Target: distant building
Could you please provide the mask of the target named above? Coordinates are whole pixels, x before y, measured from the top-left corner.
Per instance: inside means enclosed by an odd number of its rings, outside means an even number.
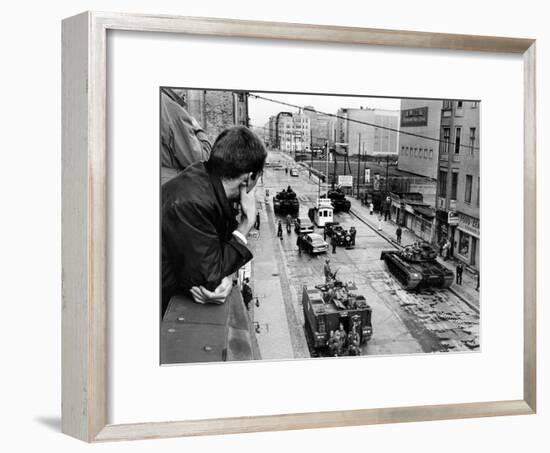
[[[443,101],[439,100],[401,99],[401,116],[400,129],[403,133],[399,134],[399,146],[398,169],[437,180],[439,146],[438,141],[440,137],[441,116]]]
[[[361,146],[361,155],[373,155],[398,154],[398,143],[397,130],[399,126],[399,111],[366,108],[343,108],[338,110],[338,118],[336,122],[336,148],[338,152],[347,152],[351,155],[355,155],[359,153],[359,146]]]
[[[200,90],[186,89],[174,90],[183,100],[190,115],[193,116],[204,129],[212,144],[219,134],[228,127],[236,125],[249,126],[248,111],[248,93],[243,91]]]
[[[310,120],[308,116],[302,113],[280,112],[276,115],[270,117],[269,128],[271,146],[290,153],[310,150],[311,144],[311,139]]]
[[[311,147],[318,148],[324,147],[326,143],[330,141],[332,134],[332,130],[335,118],[316,112],[313,106],[306,106],[304,109],[304,115],[308,117],[310,121]]]
[[[436,216],[437,241],[447,237],[451,242],[451,254],[471,266],[479,269],[479,245],[480,223],[479,213],[480,199],[480,173],[479,168],[480,150],[479,129],[480,119],[478,102],[455,100],[445,100],[442,107],[437,193]]]

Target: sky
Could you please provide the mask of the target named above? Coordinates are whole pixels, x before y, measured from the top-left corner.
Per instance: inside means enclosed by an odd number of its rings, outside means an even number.
[[[327,113],[336,114],[339,108],[355,108],[364,107],[393,110],[400,110],[401,99],[395,98],[382,98],[368,97],[346,96],[322,95],[298,94],[287,94],[273,93],[251,92],[260,96],[279,101],[301,106],[313,106],[317,111]],[[248,103],[250,122],[253,127],[263,127],[268,121],[270,116],[275,115],[282,111],[288,111],[293,112],[297,110],[274,102],[267,101],[249,96]]]

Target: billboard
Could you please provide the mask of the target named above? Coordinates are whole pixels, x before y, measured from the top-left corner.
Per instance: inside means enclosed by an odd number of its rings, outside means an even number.
[[[338,185],[342,187],[352,187],[353,185],[353,176],[349,175],[338,175]]]
[[[428,107],[421,107],[417,108],[406,109],[401,111],[401,127],[426,126],[428,123]]]

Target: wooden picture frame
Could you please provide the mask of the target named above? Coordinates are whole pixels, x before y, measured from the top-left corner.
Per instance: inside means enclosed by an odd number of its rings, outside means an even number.
[[[63,241],[62,361],[62,432],[88,442],[345,426],[507,415],[533,414],[536,410],[536,167],[535,40],[358,28],[220,19],[86,12],[63,21],[63,115],[62,229]],[[107,71],[106,46],[108,30],[182,33],[186,34],[363,44],[386,46],[509,53],[523,55],[524,75],[524,286],[523,295],[524,325],[523,399],[506,401],[338,411],[119,425],[108,425],[107,418],[106,275],[107,271],[106,172],[106,93]]]

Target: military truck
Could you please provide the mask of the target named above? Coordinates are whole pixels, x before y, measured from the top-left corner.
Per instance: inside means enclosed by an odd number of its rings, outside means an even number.
[[[288,214],[293,215],[297,215],[299,211],[299,201],[295,193],[289,185],[288,188],[281,191],[276,194],[273,198],[273,207],[275,214],[287,215]]]
[[[304,328],[314,354],[329,354],[329,343],[331,339],[331,332],[337,332],[341,326],[348,336],[354,327],[356,332],[359,336],[361,345],[366,344],[373,334],[373,330],[371,321],[372,315],[372,309],[363,296],[353,293],[358,289],[352,282],[344,283],[332,275],[324,284],[320,284],[313,287],[303,286],[302,303],[305,321]],[[349,350],[342,355],[351,355]]]
[[[428,287],[446,288],[450,287],[454,280],[454,273],[445,267],[437,261],[437,253],[427,242],[422,242],[407,246],[400,250],[382,251],[380,259],[384,260],[390,272],[401,284],[406,290],[413,290]]]

